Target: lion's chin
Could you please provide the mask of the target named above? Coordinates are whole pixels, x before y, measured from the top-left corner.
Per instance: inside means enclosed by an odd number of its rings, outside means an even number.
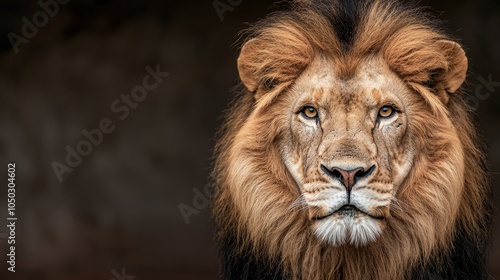
[[[336,246],[346,245],[363,246],[374,241],[381,235],[382,231],[381,221],[367,215],[349,215],[335,214],[326,218],[316,221],[315,235],[324,242]]]

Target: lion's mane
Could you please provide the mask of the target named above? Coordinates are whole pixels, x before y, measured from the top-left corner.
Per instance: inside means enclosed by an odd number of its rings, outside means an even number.
[[[420,9],[403,5],[392,1],[360,1],[355,5],[340,1],[297,1],[284,11],[272,14],[248,30],[248,41],[258,37],[259,43],[254,47],[252,64],[242,65],[260,79],[254,82],[254,88],[242,88],[229,110],[215,150],[215,164],[213,175],[217,187],[213,203],[213,215],[217,228],[217,241],[220,247],[224,279],[479,279],[486,278],[485,259],[491,219],[490,196],[482,150],[464,93],[460,90],[449,96],[442,87],[440,71],[451,66],[446,50],[436,48],[435,41],[448,38],[428,15]],[[285,127],[277,121],[274,102],[280,102],[279,93],[285,91],[308,65],[318,51],[336,57],[344,75],[349,75],[363,58],[375,54],[381,55],[390,67],[408,86],[424,98],[427,106],[413,116],[420,121],[413,139],[427,149],[419,154],[410,174],[397,196],[404,205],[404,211],[397,211],[381,237],[371,244],[357,248],[349,246],[333,247],[323,243],[310,232],[308,215],[303,211],[290,211],[289,207],[300,194],[284,165],[274,141]],[[464,163],[463,173],[446,161],[451,150],[447,145],[447,134],[455,129],[461,141]],[[451,202],[459,204],[458,211],[448,211],[447,203],[434,194],[437,187],[443,195],[451,197]],[[446,127],[439,118],[450,117],[455,127]],[[255,94],[261,86],[265,95],[256,100]],[[459,186],[451,185],[455,178],[460,178]]]

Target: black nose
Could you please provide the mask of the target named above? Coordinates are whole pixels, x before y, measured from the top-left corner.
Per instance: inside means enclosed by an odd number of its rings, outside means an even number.
[[[339,180],[347,189],[351,189],[360,179],[365,178],[372,174],[375,169],[375,165],[371,166],[366,172],[365,169],[361,167],[350,170],[345,170],[338,167],[333,167],[330,169],[321,164],[321,168],[325,174],[329,175],[329,176]]]

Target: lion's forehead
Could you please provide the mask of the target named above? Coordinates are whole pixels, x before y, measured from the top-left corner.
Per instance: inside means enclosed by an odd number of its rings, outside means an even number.
[[[383,102],[386,98],[398,99],[402,98],[397,94],[404,91],[404,84],[389,68],[387,64],[381,59],[377,58],[372,58],[364,60],[358,67],[354,75],[348,79],[340,78],[341,74],[337,72],[335,61],[317,57],[302,76],[297,81],[298,92],[303,99],[315,102],[332,105],[338,105],[333,109],[338,111],[342,109],[361,110],[368,106],[375,106]]]

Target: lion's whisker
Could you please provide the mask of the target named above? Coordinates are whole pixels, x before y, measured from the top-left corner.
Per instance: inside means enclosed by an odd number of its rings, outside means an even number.
[[[288,209],[290,211],[299,210],[299,211],[304,209],[308,207],[307,206],[304,196],[304,194],[301,194],[298,198],[294,200],[295,201],[291,203]]]
[[[404,211],[402,205],[401,207],[401,203],[405,204],[406,203],[402,202],[396,198],[394,197],[390,198],[392,199],[390,200],[394,202],[395,203],[391,203],[390,206],[390,207],[403,212]]]

